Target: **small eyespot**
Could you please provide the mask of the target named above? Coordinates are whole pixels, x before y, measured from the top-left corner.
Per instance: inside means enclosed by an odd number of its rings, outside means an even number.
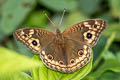
[[[81,48],[78,52],[78,55],[81,56],[84,54],[83,50]]]
[[[38,44],[36,40],[33,40],[32,43],[34,46],[38,46],[36,45]]]
[[[70,61],[71,64],[75,63],[75,61],[76,60],[72,59]]]
[[[29,36],[27,34],[23,34],[24,38],[25,37]]]
[[[59,62],[62,66],[64,63],[63,61],[59,61]]]
[[[98,28],[97,27],[96,23],[95,25],[93,25],[94,28]]]
[[[87,33],[87,37],[88,39],[92,38],[92,34],[91,33]]]
[[[48,59],[52,60],[53,58],[53,56],[49,54],[48,55]]]

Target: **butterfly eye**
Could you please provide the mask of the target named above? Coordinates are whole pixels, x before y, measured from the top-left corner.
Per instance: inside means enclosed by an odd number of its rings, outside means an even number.
[[[71,58],[70,63],[74,64],[72,63],[75,63],[75,61],[76,60],[72,59]]]
[[[87,37],[88,39],[92,38],[92,34],[91,33],[87,33]]]
[[[37,41],[35,40],[33,40],[32,43],[34,46],[37,46]]]
[[[94,28],[98,28],[97,27],[96,23],[95,25],[93,25]]]

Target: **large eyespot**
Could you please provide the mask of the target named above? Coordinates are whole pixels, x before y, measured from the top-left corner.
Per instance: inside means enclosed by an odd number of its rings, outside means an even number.
[[[59,61],[59,62],[62,66],[64,63],[63,61]]]
[[[34,46],[38,46],[36,45],[38,44],[36,40],[33,40],[32,43]]]
[[[83,50],[81,48],[78,52],[78,55],[81,56],[84,54]]]
[[[52,60],[53,58],[54,57],[50,54],[48,54],[48,59]]]
[[[87,37],[88,39],[92,38],[92,34],[91,33],[87,33]]]
[[[75,61],[76,60],[72,59],[70,61],[71,64],[75,63]]]

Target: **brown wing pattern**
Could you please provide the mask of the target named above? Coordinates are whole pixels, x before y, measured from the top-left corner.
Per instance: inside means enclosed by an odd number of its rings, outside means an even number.
[[[101,34],[101,33],[106,27],[106,22],[102,19],[93,19],[85,21],[84,21],[71,26],[72,27],[67,28],[63,33],[63,35],[70,39],[77,40],[75,41],[80,41],[84,43],[85,43],[90,46],[94,46],[96,43],[98,39]]]
[[[41,29],[37,28],[24,28],[26,29],[21,29],[17,30],[14,34],[14,36],[16,39],[24,44],[35,53],[40,53],[43,48],[45,47],[54,39],[55,35],[53,33],[46,30]]]
[[[60,44],[54,40],[43,50],[40,56],[41,56],[41,58],[46,66],[48,66],[48,67],[58,71],[63,72],[71,73],[79,69],[88,63],[91,57],[90,52],[91,54],[91,49],[86,45],[82,43],[72,40],[70,40],[66,38],[64,41],[65,43]]]

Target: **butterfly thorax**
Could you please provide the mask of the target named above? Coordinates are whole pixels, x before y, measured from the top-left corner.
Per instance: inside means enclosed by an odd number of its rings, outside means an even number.
[[[56,29],[56,38],[55,36],[56,43],[60,44],[64,44],[64,37],[60,30],[58,29]]]
[[[61,32],[57,27],[56,31],[56,35],[60,35],[61,33]]]

